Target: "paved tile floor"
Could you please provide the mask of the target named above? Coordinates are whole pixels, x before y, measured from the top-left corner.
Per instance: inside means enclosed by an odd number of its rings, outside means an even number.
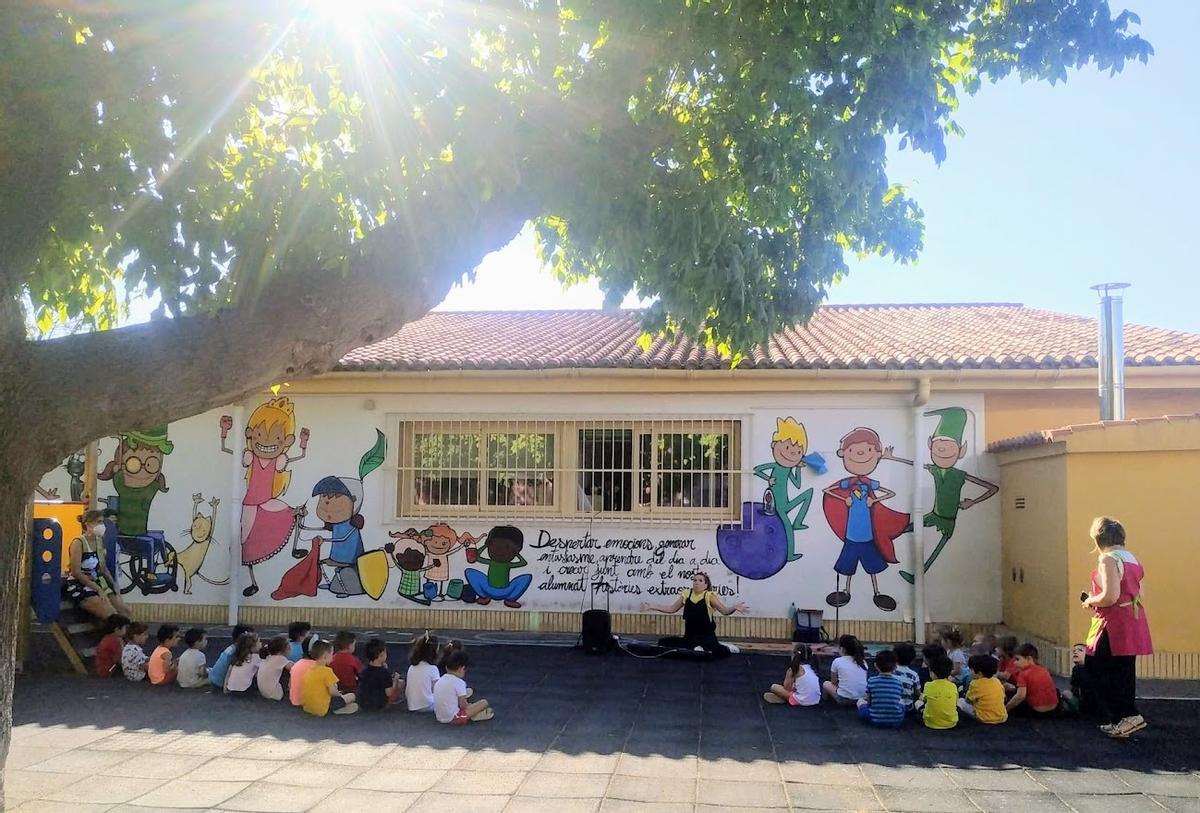
[[[180,809],[248,811],[554,811],[662,811],[840,810],[905,811],[1200,811],[1200,702],[1151,701],[1143,705],[1152,727],[1132,742],[1110,742],[1081,721],[1014,721],[997,729],[965,724],[953,732],[930,732],[915,724],[898,731],[869,730],[849,711],[827,707],[804,710],[762,704],[761,692],[785,668],[782,657],[751,655],[705,664],[633,658],[623,654],[592,658],[571,650],[517,646],[474,647],[468,682],[497,707],[496,720],[459,728],[439,725],[428,716],[398,711],[318,720],[266,701],[69,677],[31,676],[18,680],[12,745],[5,780],[8,809],[27,812]]]

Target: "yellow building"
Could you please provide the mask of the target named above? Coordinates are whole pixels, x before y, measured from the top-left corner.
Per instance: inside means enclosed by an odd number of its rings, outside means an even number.
[[[1139,661],[1143,675],[1200,678],[1200,625],[1195,623],[1195,571],[1200,564],[1195,547],[1197,489],[1200,485],[1200,414],[1082,424],[1033,433],[990,444],[1001,468],[1003,617],[1006,625],[1051,645],[1060,670],[1071,642],[1083,641],[1091,616],[1079,607],[1079,591],[1089,588],[1089,577],[1097,559],[1087,532],[1095,516],[1110,515],[1121,521],[1127,530],[1127,546],[1146,567],[1145,598],[1157,654]]]

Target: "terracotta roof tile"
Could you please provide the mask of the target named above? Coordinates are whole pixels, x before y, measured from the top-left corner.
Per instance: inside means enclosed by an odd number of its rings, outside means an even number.
[[[989,369],[1096,367],[1097,324],[1095,319],[1001,303],[973,304],[843,305],[822,307],[807,326],[789,327],[747,354],[741,366],[751,369]],[[339,363],[337,370],[484,370],[588,368],[715,369],[729,366],[715,351],[686,339],[674,344],[657,336],[645,353],[636,345],[640,332],[638,311],[555,311],[432,312],[387,339],[349,353]],[[1200,365],[1200,335],[1137,325],[1125,326],[1126,365],[1135,366]]]
[[[1002,452],[1049,444],[1066,440],[1070,436],[1078,433],[1160,423],[1200,421],[1200,413],[1194,414],[1170,415],[1113,421],[1100,421],[1066,426],[1055,429],[1043,430],[993,442],[988,445],[987,452]]]

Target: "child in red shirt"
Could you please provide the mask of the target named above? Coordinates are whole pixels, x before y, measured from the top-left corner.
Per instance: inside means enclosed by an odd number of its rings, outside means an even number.
[[[1016,692],[1006,704],[1007,711],[1044,716],[1048,716],[1057,712],[1060,701],[1058,691],[1048,670],[1037,662],[1038,650],[1034,645],[1027,643],[1018,648],[1014,659],[1017,672],[1013,675]]]
[[[127,626],[131,623],[129,618],[119,614],[112,614],[107,620],[109,632],[102,638],[97,647],[94,659],[94,667],[96,676],[106,678],[111,676],[115,669],[119,667],[124,645],[124,638]]]
[[[353,693],[357,688],[359,675],[364,670],[364,665],[360,659],[355,656],[354,651],[356,643],[356,637],[353,632],[341,631],[334,637],[334,654],[329,666],[337,677],[339,689],[343,693]]]

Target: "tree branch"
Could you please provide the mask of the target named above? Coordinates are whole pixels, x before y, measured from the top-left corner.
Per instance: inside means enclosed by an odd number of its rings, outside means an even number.
[[[278,271],[252,298],[244,292],[240,304],[209,316],[191,316],[38,342],[21,342],[14,352],[0,352],[0,372],[22,376],[21,396],[0,408],[6,428],[35,433],[27,450],[42,472],[90,440],[133,428],[176,420],[238,400],[269,385],[293,378],[304,378],[329,370],[346,352],[386,337],[435,306],[459,277],[474,267],[484,255],[505,245],[537,211],[527,200],[516,196],[497,198],[471,212],[462,195],[451,192],[371,233],[346,274],[324,269]]]

